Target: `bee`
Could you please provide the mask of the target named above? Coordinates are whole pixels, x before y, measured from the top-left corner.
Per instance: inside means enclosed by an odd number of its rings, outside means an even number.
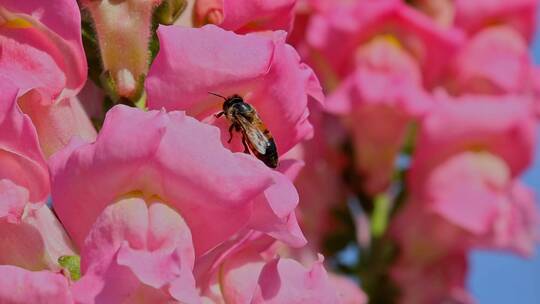
[[[244,154],[250,152],[266,164],[269,168],[276,168],[278,164],[278,155],[276,145],[270,132],[259,117],[254,107],[244,101],[242,97],[236,94],[226,97],[213,93],[209,92],[209,94],[220,97],[224,99],[223,110],[214,116],[218,118],[224,115],[232,123],[228,129],[230,137],[227,142],[230,143],[233,137],[233,130],[242,133],[242,143],[244,147]]]

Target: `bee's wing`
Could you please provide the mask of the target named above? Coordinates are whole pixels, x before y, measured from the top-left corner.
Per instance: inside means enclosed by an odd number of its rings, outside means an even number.
[[[269,146],[269,141],[259,126],[259,123],[252,123],[248,121],[245,117],[239,115],[238,120],[249,142],[251,147],[255,149],[259,154],[265,155]],[[260,121],[257,116],[255,119]]]

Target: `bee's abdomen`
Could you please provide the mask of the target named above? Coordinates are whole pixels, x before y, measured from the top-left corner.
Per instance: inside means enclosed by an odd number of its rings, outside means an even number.
[[[276,168],[278,164],[278,156],[277,149],[275,143],[273,139],[270,134],[270,136],[268,140],[267,148],[264,155],[259,153],[258,158],[261,160],[268,166],[272,168]]]

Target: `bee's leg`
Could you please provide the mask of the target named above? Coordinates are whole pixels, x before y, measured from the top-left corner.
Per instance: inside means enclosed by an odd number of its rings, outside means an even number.
[[[216,118],[220,118],[223,114],[224,116],[224,112],[222,112],[224,111],[220,112],[214,115]]]
[[[232,134],[233,129],[235,126],[235,124],[231,124],[228,130],[230,135],[230,136],[227,142],[229,143],[231,142],[233,137],[233,132]]]
[[[249,154],[250,154],[249,151],[245,135],[246,134],[242,133],[242,143],[244,147],[244,153]]]

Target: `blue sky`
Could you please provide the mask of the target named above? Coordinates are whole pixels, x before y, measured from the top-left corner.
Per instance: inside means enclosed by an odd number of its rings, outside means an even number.
[[[504,304],[508,303],[517,304],[536,304],[540,303],[540,244],[533,259],[527,260],[510,254],[481,251],[474,252],[470,257],[471,267],[471,273],[469,279],[469,288],[476,298],[479,304]],[[540,205],[540,131],[537,145],[535,163],[529,171],[524,175],[524,181],[536,191],[539,207]],[[540,64],[540,34],[537,30],[537,34],[533,43],[532,50],[536,64]]]

